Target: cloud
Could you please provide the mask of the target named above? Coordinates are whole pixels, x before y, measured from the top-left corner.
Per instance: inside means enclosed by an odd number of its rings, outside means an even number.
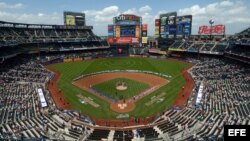
[[[119,12],[119,7],[117,6],[111,6],[104,8],[101,10],[90,10],[82,11],[86,14],[87,20],[91,20],[93,22],[102,22],[106,23],[108,22],[112,22],[114,16],[116,16]]]
[[[42,13],[38,13],[39,18],[40,17],[44,16],[44,14]]]
[[[62,24],[63,22],[63,18],[62,14],[58,14],[57,12],[46,14],[40,12],[36,13],[25,13],[17,11],[17,9],[24,8],[25,6],[25,5],[21,3],[11,4],[3,2],[0,2],[0,19],[4,21],[11,22],[24,23],[43,24]],[[13,10],[9,10],[11,9],[15,9],[15,11]]]
[[[235,4],[233,2],[229,1],[225,1],[227,0],[223,1],[219,4],[222,6],[233,6]]]
[[[210,19],[214,19],[216,25],[217,24],[225,24],[226,26],[226,34],[233,34],[239,32],[244,29],[248,27],[250,22],[250,18],[249,17],[250,13],[248,9],[248,7],[246,7],[242,1],[234,1],[229,0],[225,1],[222,1],[209,4],[206,6],[202,7],[199,5],[194,5],[188,8],[179,9],[178,11],[178,15],[185,15],[189,14],[193,15],[193,22],[192,33],[197,35],[198,31],[198,27],[201,25],[208,25],[209,18]]]
[[[4,21],[13,22],[25,23],[42,24],[62,24],[63,22],[62,15],[57,13],[46,14],[42,13],[33,14],[21,13],[12,13],[1,11],[0,12],[0,19]]]
[[[24,5],[22,3],[12,4],[8,4],[4,2],[0,2],[0,9],[13,9],[22,8]]]
[[[140,11],[138,12],[145,13],[151,12],[152,8],[149,6],[147,5],[142,7],[138,10]]]
[[[137,15],[138,13],[137,9],[135,8],[131,8],[133,9],[129,9],[121,13],[124,14],[132,14]]]
[[[143,20],[143,23],[147,23],[150,24],[151,31],[153,31],[153,17],[151,13],[152,9],[150,6],[146,5],[139,8],[134,8],[128,9],[124,11],[120,11],[118,6],[114,5],[112,6],[106,7],[100,10],[89,10],[83,11],[86,15],[87,26],[88,25],[93,25],[94,27],[94,32],[100,35],[107,35],[107,25],[109,24],[113,24],[113,17],[117,16],[121,14],[133,14],[139,16],[141,16]]]

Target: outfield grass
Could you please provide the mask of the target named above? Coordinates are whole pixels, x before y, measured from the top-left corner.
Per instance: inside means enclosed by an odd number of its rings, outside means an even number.
[[[68,100],[72,107],[77,110],[92,117],[108,119],[114,119],[119,113],[114,112],[109,109],[109,103],[97,97],[92,94],[81,89],[73,85],[72,84],[73,79],[80,75],[85,74],[107,70],[117,70],[115,69],[126,70],[128,69],[133,70],[146,70],[161,73],[172,76],[169,83],[157,90],[151,94],[143,98],[136,103],[137,105],[135,109],[129,113],[130,116],[139,117],[146,117],[158,113],[167,108],[173,103],[185,82],[184,78],[181,75],[181,71],[185,68],[189,66],[189,64],[180,62],[176,62],[169,60],[156,59],[144,58],[134,58],[123,57],[119,58],[107,58],[91,60],[79,62],[73,62],[60,64],[56,64],[49,66],[50,69],[58,71],[62,74],[57,82],[57,83],[63,94]],[[89,105],[83,105],[78,101],[77,94],[81,94],[85,96],[90,97],[97,103],[101,106],[97,108],[95,108]],[[156,103],[149,106],[145,107],[145,103],[149,101],[152,96],[159,94],[162,92],[166,92],[165,99],[162,103]]]
[[[112,80],[100,83],[93,86],[93,88],[98,90],[99,91],[104,93],[104,94],[109,96],[116,100],[121,100],[121,97],[123,97],[123,99],[127,99],[139,94],[139,93],[148,88],[149,88],[149,85],[144,83],[129,79],[123,78],[117,78]],[[127,85],[127,89],[125,90],[120,91],[116,89],[116,83],[118,82],[125,82]]]

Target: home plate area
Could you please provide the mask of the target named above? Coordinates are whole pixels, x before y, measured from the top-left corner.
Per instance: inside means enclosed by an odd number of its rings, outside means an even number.
[[[110,108],[114,111],[118,113],[124,113],[132,111],[135,107],[135,106],[134,102],[127,102],[123,100],[119,100],[121,101],[115,102],[110,103]]]
[[[118,104],[118,107],[122,110],[126,108],[127,106],[127,104],[125,103],[123,104]]]

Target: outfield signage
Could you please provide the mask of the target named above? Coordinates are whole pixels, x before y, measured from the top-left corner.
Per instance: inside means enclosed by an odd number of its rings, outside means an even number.
[[[113,37],[109,37],[107,40],[109,44],[114,44],[115,42]]]
[[[218,35],[225,34],[225,25],[218,24],[220,25],[215,25],[210,27],[206,25],[200,26],[199,29],[198,34],[203,35],[215,34]]]
[[[116,26],[115,31],[116,36],[114,37],[120,37],[120,26]]]
[[[183,49],[171,48],[167,49],[170,51],[186,51]]]
[[[108,44],[116,44],[114,43],[121,44],[129,44],[133,43],[136,44],[134,43],[138,44],[140,41],[140,39],[135,37],[118,37],[114,38],[110,37],[106,40],[110,43]]]
[[[147,31],[148,25],[146,24],[142,24],[142,31]]]
[[[181,36],[189,35],[191,34],[192,22],[192,15],[177,16],[177,12],[169,12],[171,13],[160,14],[160,19],[158,20],[157,18],[155,21],[155,27],[159,26],[160,30],[159,29],[159,34],[160,36],[165,38],[166,37],[170,37],[174,36],[174,37],[178,35],[183,35]],[[156,28],[155,31],[157,30]]]
[[[114,35],[114,26],[112,25],[108,25],[108,35],[109,37],[113,37]]]
[[[166,55],[168,53],[166,51],[162,51],[158,49],[149,49],[149,53],[153,53],[157,54]]]
[[[121,21],[117,23],[115,24],[117,25],[140,25],[140,23],[135,21]]]
[[[147,44],[148,40],[148,37],[142,37],[142,42],[143,44]]]
[[[133,15],[123,14],[121,15],[120,15],[116,17],[113,18],[113,23],[116,25],[140,25],[141,23],[141,17]]]

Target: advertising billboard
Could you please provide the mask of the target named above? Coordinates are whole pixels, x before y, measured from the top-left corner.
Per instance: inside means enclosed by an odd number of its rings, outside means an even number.
[[[199,34],[206,35],[210,34],[217,35],[225,34],[225,25],[224,25],[218,24],[220,25],[215,25],[211,27],[209,26],[204,25],[199,27],[198,35]]]
[[[75,22],[75,17],[71,15],[66,15],[66,25],[74,25],[72,26],[76,25]]]
[[[147,37],[147,31],[142,31],[142,35],[140,36],[144,37]]]
[[[198,34],[210,34],[211,33],[210,30],[211,30],[208,26],[204,25],[203,26],[199,26]]]
[[[160,19],[155,19],[155,26],[160,26]]]
[[[140,38],[140,26],[136,26],[136,28],[135,37]]]
[[[168,53],[166,51],[162,51],[159,49],[149,49],[149,53],[152,53],[165,55]]]
[[[132,44],[130,43],[135,44],[136,44],[140,43],[140,39],[135,37],[120,37],[112,38],[114,37],[110,37],[106,40],[110,43],[108,44],[116,44],[114,43],[121,44]]]
[[[142,37],[142,42],[143,44],[147,44],[148,40],[148,37]]]
[[[168,17],[167,20],[167,25],[175,25],[176,23],[176,16],[172,15]]]
[[[165,29],[167,30],[165,30],[166,34],[172,35],[176,34],[176,25],[174,23],[173,25],[169,25],[167,28],[167,25]],[[168,27],[168,31],[167,29]]]
[[[147,29],[148,25],[146,24],[142,24],[142,31],[141,29],[142,33],[141,36],[144,37],[148,36],[147,35]]]
[[[165,30],[166,26],[161,26],[160,33],[161,34],[166,34],[166,28]]]
[[[108,36],[111,37],[115,36],[114,35],[114,32],[108,32]]]
[[[126,14],[122,14],[118,16],[113,18],[113,23],[116,25],[140,25],[141,21],[141,17],[133,15]]]
[[[108,37],[107,41],[108,41],[109,44],[114,44],[115,42],[113,37]]]
[[[132,37],[119,37],[117,38],[116,39],[116,43],[119,44],[128,44],[132,43]]]
[[[160,27],[161,25],[160,35],[176,35],[176,20],[177,12],[169,12],[171,13],[160,14]]]
[[[131,38],[131,43],[137,43],[135,44],[139,43],[139,38]]]
[[[180,16],[176,17],[176,28],[177,26],[176,33],[178,35],[191,35],[192,21],[192,15],[187,15],[183,16]]]
[[[169,35],[169,25],[165,25],[167,26],[164,26],[164,34]]]
[[[175,20],[177,15],[177,12],[169,12],[171,13],[160,14],[160,24],[161,26],[166,25],[171,25],[175,24]]]
[[[112,25],[108,25],[108,34],[109,38],[111,35],[113,38],[114,34],[114,26]]]
[[[113,31],[113,25],[108,25],[108,31]]]
[[[116,26],[115,30],[116,36],[116,37],[120,37],[120,26]]]
[[[147,24],[142,24],[142,31],[147,31]]]
[[[218,34],[225,34],[225,25],[222,25],[221,24],[213,26],[213,31],[212,29],[213,33]]]
[[[170,15],[168,18],[167,22],[168,28],[168,33],[166,29],[166,31],[167,33],[165,34],[170,35],[176,35],[176,16],[174,15]],[[167,30],[167,27],[166,28]]]
[[[155,19],[155,35],[159,35],[160,25],[160,19]]]
[[[159,26],[155,26],[155,35],[159,35],[159,30],[160,30]]]
[[[162,17],[160,20],[160,25],[166,25],[167,23],[167,17]]]

